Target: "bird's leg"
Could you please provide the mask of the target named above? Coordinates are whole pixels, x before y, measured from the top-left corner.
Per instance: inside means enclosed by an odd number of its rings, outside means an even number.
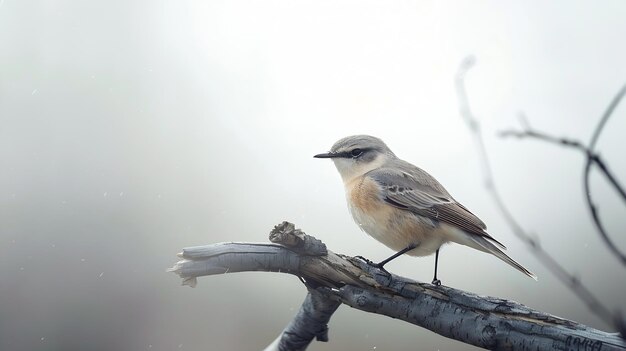
[[[441,281],[438,279],[437,278],[437,269],[439,253],[439,249],[437,249],[435,255],[435,266],[434,277],[432,283],[434,285],[439,286],[441,285]]]
[[[416,248],[418,246],[415,244],[409,244],[408,246],[394,254],[388,258],[374,265],[376,267],[383,270],[384,265],[403,254]]]

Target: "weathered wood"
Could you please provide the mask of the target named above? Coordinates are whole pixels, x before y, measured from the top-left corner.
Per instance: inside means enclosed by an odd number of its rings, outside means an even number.
[[[330,299],[323,294],[313,289],[309,289],[309,292],[301,306],[300,310],[273,344],[267,347],[264,351],[296,351],[305,350],[310,343],[314,338],[320,341],[328,341],[328,323],[332,315],[341,304],[340,301]]]
[[[381,271],[359,259],[336,254],[321,247],[322,243],[309,236],[298,239],[290,238],[289,231],[293,232],[293,225],[283,224],[275,230],[286,232],[281,240],[293,247],[289,248],[274,244],[224,243],[190,248],[183,250],[182,259],[170,270],[181,276],[185,285],[195,285],[196,277],[200,276],[247,271],[285,272],[302,277],[309,287],[315,287],[316,299],[326,298],[331,302],[340,302],[364,311],[386,315],[420,326],[446,337],[487,349],[506,350],[626,350],[626,342],[616,333],[609,333],[532,309],[516,302],[498,298],[481,296],[449,287],[418,282]],[[304,347],[319,333],[298,316],[286,330],[307,340]],[[279,350],[299,349],[289,348],[280,339],[277,345]],[[301,310],[313,306],[305,301]],[[327,319],[317,324],[317,328],[327,323]],[[314,307],[308,314],[315,313]]]

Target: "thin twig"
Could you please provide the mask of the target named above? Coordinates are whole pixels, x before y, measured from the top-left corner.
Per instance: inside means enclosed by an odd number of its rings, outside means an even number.
[[[612,252],[624,266],[626,263],[626,256],[615,244],[606,231],[599,217],[596,205],[591,199],[590,180],[590,173],[592,165],[596,165],[605,176],[609,182],[619,194],[626,204],[626,192],[619,182],[610,171],[607,164],[604,162],[598,153],[594,152],[593,148],[597,142],[598,138],[603,127],[619,102],[623,98],[626,93],[626,84],[616,95],[602,117],[592,137],[592,139],[588,147],[580,141],[562,137],[556,137],[533,129],[527,122],[523,124],[523,130],[505,130],[499,134],[504,137],[531,138],[576,149],[582,152],[586,158],[586,162],[584,170],[583,181],[584,191],[587,203],[595,225],[602,239]]]
[[[493,176],[479,123],[472,113],[470,108],[464,83],[465,74],[474,66],[475,60],[474,56],[469,56],[461,63],[455,79],[460,113],[470,129],[477,145],[480,159],[483,166],[483,175],[485,179],[486,187],[504,218],[514,234],[531,248],[531,252],[535,255],[542,264],[587,305],[591,312],[595,314],[610,325],[615,325],[614,316],[587,287],[582,284],[579,278],[571,274],[546,251],[542,247],[538,238],[534,238],[522,228],[505,204],[495,185]]]
[[[626,201],[626,193],[606,167],[604,163],[599,162],[599,157],[592,157],[595,146],[604,127],[611,116],[612,116],[615,109],[626,93],[626,85],[624,85],[616,95],[611,102],[601,118],[593,134],[587,150],[587,160],[584,171],[584,179],[583,177],[584,190],[588,206],[597,229],[605,243],[606,243],[613,254],[620,260],[623,265],[626,265],[626,255],[619,250],[607,233],[598,215],[596,206],[591,197],[590,184],[590,176],[591,166],[595,163],[605,175],[610,182],[618,191],[621,195],[623,200]]]
[[[620,251],[608,235],[598,215],[597,209],[591,198],[591,194],[589,186],[590,168],[595,163],[626,202],[626,194],[603,161],[599,155],[590,150],[578,141],[565,138],[560,138],[530,129],[525,129],[521,131],[513,130],[507,130],[500,133],[500,136],[505,137],[532,138],[577,149],[586,154],[586,162],[584,176],[584,191],[589,209],[592,215],[595,224],[601,237],[611,251],[618,259],[622,264],[626,265],[626,255]]]

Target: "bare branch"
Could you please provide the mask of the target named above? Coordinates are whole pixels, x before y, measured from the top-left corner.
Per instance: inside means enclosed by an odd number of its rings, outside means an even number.
[[[315,337],[318,341],[328,342],[328,323],[332,315],[341,304],[340,302],[332,299],[314,289],[310,289],[300,309],[294,318],[276,340],[263,351],[296,351],[305,350]]]
[[[538,131],[525,124],[522,130],[507,130],[500,132],[500,136],[504,137],[531,138],[566,147],[570,147],[580,151],[586,156],[586,162],[584,172],[583,182],[586,201],[595,224],[602,239],[612,252],[622,264],[626,265],[626,255],[620,250],[609,236],[604,227],[598,215],[597,208],[591,198],[590,183],[590,176],[591,166],[595,164],[601,171],[626,203],[626,193],[618,181],[609,170],[605,162],[601,159],[600,155],[594,152],[591,148],[586,146],[580,141],[562,137],[556,137],[543,132]],[[615,100],[619,101],[626,91],[626,85],[618,94],[607,111],[613,111],[616,104]],[[598,127],[603,126],[607,119],[603,117]],[[599,135],[597,127],[594,137]]]
[[[626,94],[626,85],[624,85],[618,92],[614,97],[609,105],[603,114],[598,124],[595,129],[589,144],[589,150],[593,151],[601,133],[604,127],[612,115],[615,109],[619,104]]]
[[[610,171],[607,164],[603,160],[600,155],[585,145],[580,141],[563,137],[556,137],[532,128],[524,121],[522,130],[504,130],[498,134],[502,137],[516,137],[521,139],[526,138],[531,138],[566,147],[570,147],[578,150],[582,152],[590,163],[589,165],[594,164],[599,168],[613,187],[619,194],[622,199],[626,202],[626,191],[624,188]],[[589,173],[586,165],[585,169],[585,173]]]
[[[617,334],[600,331],[578,323],[535,310],[515,302],[498,298],[481,296],[452,288],[414,281],[385,272],[359,259],[336,254],[328,250],[323,255],[317,249],[312,252],[268,244],[240,243],[224,243],[184,249],[182,259],[171,270],[183,278],[185,284],[199,276],[246,271],[262,271],[285,272],[302,277],[310,288],[311,302],[302,307],[296,318],[285,331],[297,336],[299,343],[292,348],[284,342],[286,332],[268,350],[303,350],[314,337],[327,341],[326,325],[335,307],[331,302],[339,302],[364,311],[386,315],[426,328],[443,336],[480,347],[491,349],[524,350],[569,350],[578,349],[601,350],[626,350],[626,343]],[[312,315],[315,321],[301,322]],[[312,307],[307,313],[301,310]],[[283,241],[289,243],[291,239]]]
[[[600,301],[578,278],[571,274],[546,251],[542,247],[538,238],[534,238],[524,230],[505,204],[493,180],[493,176],[478,120],[474,116],[471,111],[465,88],[464,78],[469,69],[475,64],[475,57],[469,56],[461,63],[455,79],[460,113],[471,131],[478,148],[479,157],[483,166],[483,175],[485,179],[486,187],[511,230],[518,238],[529,246],[531,251],[539,261],[580,299],[586,304],[590,311],[610,325],[616,326],[615,318],[608,308],[603,305]],[[541,135],[540,139],[563,143],[560,139],[555,138],[545,135]],[[565,143],[570,146],[575,147],[576,143],[566,140]],[[525,134],[516,133],[515,136],[525,136]],[[507,134],[514,135],[513,131]],[[531,127],[526,123],[527,129]],[[534,136],[538,137],[536,131]]]
[[[566,138],[557,137],[532,129],[529,125],[525,125],[522,130],[506,130],[499,133],[499,136],[504,137],[530,138],[538,139],[546,142],[574,148],[579,150],[586,154],[588,151],[586,147],[579,141]],[[599,158],[599,156],[594,154],[593,157]]]
[[[603,129],[617,106],[623,98],[626,93],[626,84],[618,92],[609,105],[600,120],[593,134],[587,150],[587,160],[584,171],[584,190],[588,206],[593,218],[596,227],[613,254],[618,257],[623,265],[626,265],[626,255],[620,251],[608,235],[598,215],[596,206],[591,197],[590,184],[590,174],[591,166],[595,163],[600,169],[620,195],[625,202],[626,200],[626,193],[610,172],[604,163],[600,161],[599,157],[593,157],[595,146]]]

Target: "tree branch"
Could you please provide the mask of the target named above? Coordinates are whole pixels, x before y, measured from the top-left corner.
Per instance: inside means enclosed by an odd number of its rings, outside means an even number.
[[[562,146],[576,149],[582,152],[586,158],[583,180],[584,192],[587,204],[595,225],[602,239],[608,247],[615,257],[617,257],[621,264],[626,265],[626,255],[616,245],[607,233],[601,220],[598,215],[597,208],[591,197],[590,184],[591,166],[596,165],[626,204],[626,192],[619,182],[611,172],[606,164],[599,155],[593,149],[602,127],[603,127],[613,111],[626,92],[626,84],[618,93],[609,106],[598,125],[593,135],[592,142],[588,148],[580,141],[562,137],[557,137],[535,130],[526,121],[522,130],[507,130],[500,132],[500,136],[504,137],[531,138]]]
[[[310,288],[305,300],[302,304],[300,309],[294,318],[276,340],[263,351],[288,351],[292,350],[296,351],[305,350],[314,337],[319,341],[328,342],[328,323],[332,315],[341,304],[340,302],[329,298],[321,292]]]
[[[194,286],[197,277],[202,276],[247,271],[283,272],[299,276],[305,281],[309,289],[309,294],[296,318],[285,330],[277,341],[266,350],[303,350],[314,337],[327,341],[326,324],[339,302],[364,311],[390,316],[428,329],[443,336],[480,347],[491,349],[522,350],[626,350],[626,343],[617,334],[600,331],[578,323],[535,310],[515,302],[498,298],[481,296],[452,288],[414,281],[388,273],[369,265],[361,259],[336,254],[326,249],[321,242],[295,229],[292,223],[283,222],[272,231],[271,240],[281,244],[225,243],[187,248],[179,255],[183,258],[169,270],[183,278],[183,284]],[[294,346],[288,342],[297,339],[299,343]]]
[[[571,274],[542,247],[538,238],[535,238],[525,231],[512,214],[504,202],[493,180],[493,176],[478,120],[471,111],[465,88],[465,76],[469,69],[474,66],[475,60],[474,56],[469,56],[461,63],[455,79],[459,104],[460,114],[467,124],[478,147],[479,156],[482,163],[486,189],[492,197],[502,215],[514,234],[523,242],[529,246],[530,250],[538,260],[582,301],[586,304],[589,310],[610,325],[620,328],[623,324],[621,316],[614,316],[586,286],[575,276]],[[576,147],[577,143],[565,140],[565,144]],[[555,138],[545,136],[544,140],[551,140],[557,142]]]

